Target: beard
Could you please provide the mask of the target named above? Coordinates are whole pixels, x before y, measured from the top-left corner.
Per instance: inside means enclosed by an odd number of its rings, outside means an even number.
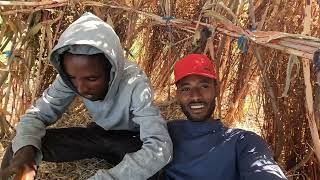
[[[207,104],[207,103],[204,104],[208,105],[208,109],[206,113],[205,114],[201,116],[197,115],[193,115],[192,113],[188,111],[188,107],[180,104],[182,112],[185,114],[188,119],[188,120],[193,121],[201,122],[202,121],[206,121],[211,118],[213,111],[214,113],[215,105],[215,98],[211,103]]]

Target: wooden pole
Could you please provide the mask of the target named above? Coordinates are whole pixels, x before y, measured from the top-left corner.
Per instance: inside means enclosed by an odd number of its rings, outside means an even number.
[[[313,98],[312,87],[310,77],[310,62],[307,58],[302,58],[303,68],[303,72],[305,85],[306,101],[306,109],[308,121],[312,139],[314,146],[314,151],[318,161],[320,164],[320,142],[319,135],[315,119],[313,107]],[[306,0],[305,14],[304,23],[304,28],[302,34],[305,35],[310,35],[311,33],[311,27],[310,29],[311,23],[311,0]]]

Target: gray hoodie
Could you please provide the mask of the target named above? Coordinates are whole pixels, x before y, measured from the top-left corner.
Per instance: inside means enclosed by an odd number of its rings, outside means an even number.
[[[172,143],[168,133],[166,124],[160,114],[159,109],[152,104],[153,98],[153,93],[148,79],[141,69],[134,63],[125,60],[123,50],[118,37],[112,28],[102,20],[90,13],[85,13],[65,30],[53,50],[50,56],[50,61],[59,73],[59,74],[53,83],[27,112],[22,118],[16,129],[17,133],[13,141],[13,150],[14,152],[27,145],[33,145],[39,150],[37,156],[36,162],[39,163],[42,157],[41,152],[41,139],[45,134],[47,126],[55,123],[78,94],[61,68],[61,63],[60,54],[66,51],[87,54],[92,54],[103,52],[112,65],[110,75],[109,90],[104,100],[100,101],[91,101],[82,97],[85,105],[92,117],[93,121],[106,130],[127,130],[140,131],[140,138],[143,142],[142,149],[136,152],[126,154],[124,158],[119,164],[112,168],[107,170],[99,170],[91,179],[104,179],[141,180],[146,179],[154,174],[164,166],[171,160],[172,152]]]

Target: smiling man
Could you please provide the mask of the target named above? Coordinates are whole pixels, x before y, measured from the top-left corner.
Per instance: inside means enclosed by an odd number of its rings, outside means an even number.
[[[239,129],[230,129],[224,126],[220,120],[211,118],[215,108],[215,99],[217,95],[217,85],[216,74],[214,65],[207,56],[199,54],[190,54],[178,61],[174,66],[175,82],[177,88],[176,97],[177,101],[180,105],[183,112],[186,116],[188,120],[169,121],[168,128],[174,147],[172,162],[165,167],[162,175],[164,179],[169,180],[275,180],[286,179],[283,173],[274,160],[271,153],[267,145],[259,136],[254,133]]]
[[[107,170],[99,170],[91,179],[102,179],[141,180],[148,179],[171,160],[172,152],[172,143],[168,133],[166,123],[160,114],[160,110],[153,105],[153,92],[150,87],[149,80],[141,69],[135,64],[124,59],[124,52],[117,35],[109,25],[91,13],[85,13],[65,30],[59,39],[50,56],[50,61],[59,74],[53,83],[24,115],[16,128],[16,135],[11,146],[8,147],[1,164],[0,179],[4,179],[13,174],[21,175],[22,172],[29,171],[30,176],[35,176],[36,166],[42,160],[52,162],[64,162],[96,157],[104,159],[109,162],[116,166]],[[53,124],[59,119],[76,96],[81,97],[93,121],[87,128],[77,127],[51,129],[46,127]]]

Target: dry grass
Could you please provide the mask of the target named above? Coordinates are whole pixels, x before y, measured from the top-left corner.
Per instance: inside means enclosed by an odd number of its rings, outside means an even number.
[[[86,159],[84,160],[65,163],[55,163],[43,162],[40,166],[38,170],[37,178],[40,179],[61,180],[84,180],[90,177],[95,174],[97,170],[102,169],[107,169],[111,167],[112,167],[112,165],[105,161],[100,159]]]

